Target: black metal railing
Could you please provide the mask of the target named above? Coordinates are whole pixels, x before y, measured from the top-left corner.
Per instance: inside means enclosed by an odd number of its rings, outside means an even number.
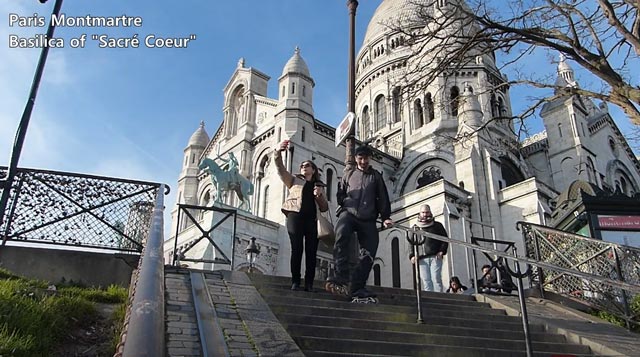
[[[155,183],[73,173],[19,168],[11,186],[6,207],[0,227],[0,237],[4,246],[8,241],[13,241],[108,249],[123,251],[140,252],[142,248],[142,239],[147,236],[155,199],[160,189],[161,184]],[[0,179],[7,175],[7,167],[0,167]],[[0,187],[0,194],[6,188]]]
[[[521,259],[518,256],[515,243],[513,242],[475,238],[473,243],[464,242],[446,237],[426,232],[419,229],[411,229],[397,225],[393,227],[405,232],[407,240],[412,246],[415,256],[418,256],[417,251],[417,246],[424,244],[427,239],[433,239],[447,242],[450,244],[462,246],[470,250],[475,253],[477,251],[483,253],[488,257],[493,256],[502,260],[507,268],[507,272],[517,279],[517,290],[519,299],[527,357],[533,356],[533,351],[530,332],[523,284],[522,279],[530,273],[530,270],[524,273],[521,273],[519,263]],[[417,308],[418,315],[417,322],[423,323],[420,293],[420,282],[419,269],[416,268],[416,286]],[[476,244],[482,241],[494,244],[505,244],[509,248],[506,250],[499,250],[492,247],[486,247]],[[515,267],[513,270],[508,267],[508,260],[513,261]],[[477,274],[474,274],[477,280],[473,283],[477,293],[478,291]],[[473,259],[474,271],[477,271],[476,260]],[[416,260],[416,267],[418,265]]]
[[[161,185],[156,197],[149,229],[139,263],[138,268],[134,273],[129,292],[129,301],[123,329],[118,347],[115,356],[165,356],[165,325],[164,278],[163,237],[164,221],[163,217],[164,207],[164,199],[163,195],[164,185]]]
[[[212,206],[199,206],[184,204],[178,204],[177,220],[172,259],[172,265],[180,266],[181,262],[193,262],[229,265],[233,269],[233,263],[235,248],[235,243],[237,216],[237,210],[232,208],[224,208]],[[232,219],[231,244],[231,258],[227,257],[224,252],[215,240],[213,236],[216,229],[227,221],[228,219]],[[186,254],[199,243],[205,239],[212,245],[215,250],[215,259],[193,258]],[[178,238],[182,227],[189,227],[191,226],[195,227],[200,235],[178,246]],[[219,213],[223,216],[216,222],[212,221],[209,228],[204,228],[197,217],[204,214],[206,212]]]
[[[581,301],[596,309],[608,312],[623,319],[629,328],[633,325],[638,325],[638,318],[630,308],[630,303],[634,296],[640,293],[640,249],[586,237],[526,222],[518,222],[517,227],[522,230],[526,249],[526,257],[536,261],[531,283],[539,287],[541,294],[548,291]]]

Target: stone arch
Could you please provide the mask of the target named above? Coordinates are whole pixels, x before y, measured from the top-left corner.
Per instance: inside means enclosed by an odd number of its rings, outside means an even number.
[[[518,166],[509,158],[505,156],[501,156],[500,159],[501,173],[502,179],[506,187],[516,184],[525,180],[525,176]]]
[[[424,154],[412,162],[407,169],[408,174],[401,180],[402,184],[400,190],[400,196],[401,196],[416,189],[418,185],[418,179],[422,174],[423,172],[433,166],[440,170],[440,178],[444,178],[450,181],[454,178],[453,168],[450,162],[441,156],[429,156],[425,158],[425,156],[429,154]]]
[[[243,123],[246,117],[247,105],[245,95],[246,89],[245,83],[239,83],[233,89],[227,99],[227,108],[225,112],[225,117],[227,124],[227,128],[226,132],[227,136],[231,136],[236,135],[239,125]]]
[[[631,172],[622,161],[615,159],[617,160],[612,160],[607,164],[606,173],[606,182],[612,190],[616,191],[617,185],[621,186],[622,183],[621,178],[625,181],[626,184],[625,191],[622,191],[623,187],[620,187],[623,194],[634,194],[639,192],[638,185],[634,177]]]

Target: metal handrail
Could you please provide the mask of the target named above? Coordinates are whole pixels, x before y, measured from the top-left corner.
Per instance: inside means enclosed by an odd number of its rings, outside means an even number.
[[[595,281],[599,283],[611,285],[613,287],[619,288],[631,291],[636,293],[640,293],[640,285],[629,284],[625,282],[587,273],[577,270],[558,266],[531,258],[521,256],[516,259],[513,255],[509,253],[464,242],[450,238],[433,234],[428,232],[420,231],[420,235],[430,238],[469,248],[477,251],[487,253],[507,259],[516,261],[522,264],[528,264],[559,271],[576,277]],[[414,231],[409,228],[398,225],[394,225],[394,228],[406,231],[412,232]]]
[[[156,198],[150,230],[141,257],[138,270],[130,291],[130,304],[116,356],[165,356],[165,337],[164,266],[163,253],[164,199],[163,195],[164,185],[161,186]]]
[[[437,235],[423,231],[419,229],[411,229],[397,225],[394,227],[405,231],[407,241],[412,245],[415,256],[418,257],[417,246],[424,244],[427,238],[433,239],[441,241],[445,241],[451,244],[461,245],[471,249],[475,252],[477,250],[485,253],[490,253],[503,256],[506,259],[512,259],[516,261],[515,267],[516,272],[512,275],[518,279],[517,287],[519,299],[527,357],[533,356],[533,351],[529,326],[528,321],[528,316],[524,294],[522,280],[523,275],[520,271],[515,243],[504,241],[481,239],[485,241],[490,241],[494,243],[504,243],[509,245],[512,249],[513,255],[507,253],[496,249],[484,248],[477,245],[448,238],[449,237]],[[418,313],[418,323],[422,323],[422,317],[420,291],[420,284],[416,284],[417,307]],[[419,271],[416,280],[419,280]],[[511,274],[511,269],[506,270]],[[477,293],[477,282],[475,283]],[[416,266],[419,264],[416,259]]]

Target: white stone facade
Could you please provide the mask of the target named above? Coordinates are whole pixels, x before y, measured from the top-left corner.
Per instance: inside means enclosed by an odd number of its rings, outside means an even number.
[[[369,141],[376,150],[373,166],[384,174],[392,203],[392,217],[396,223],[410,227],[415,221],[421,204],[430,204],[437,220],[443,223],[453,239],[463,240],[473,236],[514,241],[523,255],[521,233],[515,229],[517,220],[544,224],[552,209],[552,200],[578,178],[603,188],[632,194],[640,191],[640,165],[606,109],[582,98],[571,98],[547,104],[541,112],[546,131],[519,143],[509,126],[498,121],[487,123],[492,117],[511,113],[509,90],[491,90],[505,79],[489,56],[478,57],[475,64],[446,78],[440,78],[409,98],[407,92],[390,84],[403,75],[403,64],[410,52],[400,35],[379,24],[404,12],[406,1],[384,0],[374,15],[356,60],[356,108],[358,140]],[[243,251],[251,236],[256,237],[264,255],[258,256],[257,269],[266,274],[289,275],[290,245],[280,207],[287,192],[280,181],[270,160],[270,153],[282,139],[289,138],[293,146],[284,156],[285,167],[294,172],[303,160],[311,159],[321,168],[329,196],[330,212],[336,211],[335,192],[344,167],[344,146],[336,148],[334,144],[334,128],[316,119],[313,112],[314,79],[297,48],[279,78],[277,98],[267,97],[268,76],[240,61],[224,90],[224,120],[210,140],[202,126],[195,132],[185,150],[185,159],[178,184],[178,203],[210,206],[213,188],[207,175],[196,169],[201,158],[226,158],[230,151],[239,159],[241,173],[255,185],[250,212],[238,213],[234,270],[246,267]],[[413,275],[408,259],[410,247],[401,231],[390,229],[381,232],[378,257],[368,283],[386,286],[413,287]],[[449,276],[456,275],[467,285],[472,275],[469,253],[455,244],[450,249],[443,271],[445,286]],[[331,250],[323,246],[319,252],[319,279],[330,268]],[[558,66],[559,79],[576,86],[571,68],[564,60]],[[197,237],[192,226],[179,228],[178,247]],[[177,209],[173,209],[173,229],[165,249],[168,258],[173,250],[177,220]],[[226,197],[226,206],[238,207],[237,198]],[[204,257],[213,255],[203,247],[197,254]],[[484,124],[486,128],[478,132],[472,129]],[[202,223],[211,218],[201,215]],[[296,131],[291,138],[285,133]],[[455,142],[446,137],[458,137]]]

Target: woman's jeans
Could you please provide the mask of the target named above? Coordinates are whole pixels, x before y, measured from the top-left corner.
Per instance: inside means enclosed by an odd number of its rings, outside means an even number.
[[[441,273],[442,269],[443,259],[439,258],[435,255],[420,259],[419,260],[419,265],[420,275],[422,290],[427,291],[443,292],[442,277]]]

